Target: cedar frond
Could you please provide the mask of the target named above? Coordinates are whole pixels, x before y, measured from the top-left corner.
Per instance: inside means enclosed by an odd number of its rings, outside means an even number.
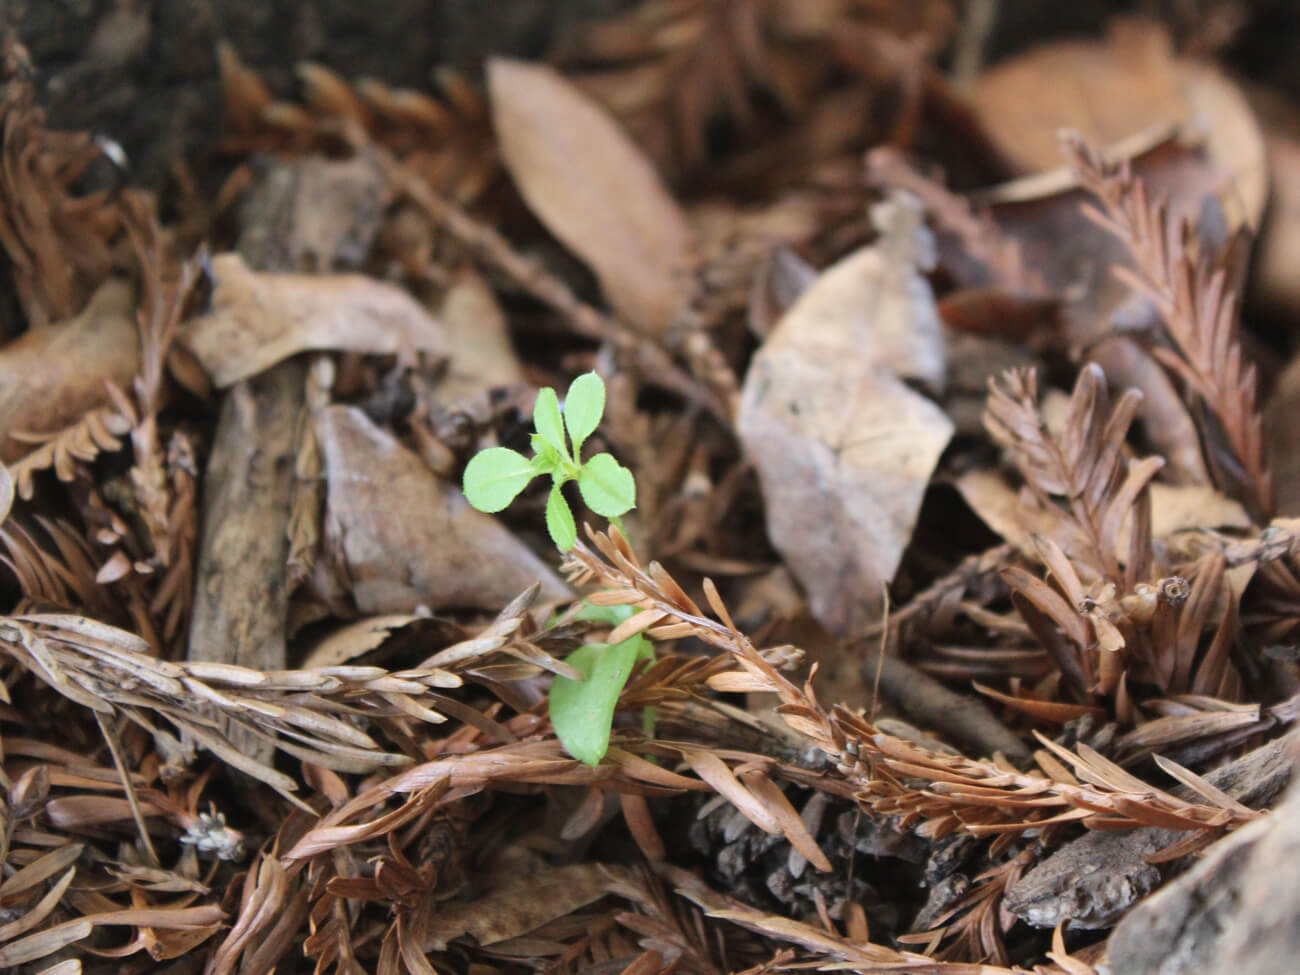
[[[1077,754],[1039,737],[1047,751],[1036,754],[1042,772],[1022,772],[1002,760],[986,761],[930,750],[881,731],[861,715],[840,706],[828,712],[818,703],[811,682],[800,688],[777,670],[778,652],[760,651],[736,628],[710,580],[704,580],[709,604],[722,623],[709,619],[658,564],[643,570],[625,539],[616,530],[607,535],[587,529],[600,555],[579,542],[565,566],[576,583],[598,579],[611,589],[640,592],[647,603],[662,609],[703,641],[726,650],[752,681],[752,688],[778,695],[778,711],[788,726],[807,737],[831,759],[861,800],[880,814],[903,816],[905,823],[919,823],[919,833],[937,838],[962,830],[978,836],[1010,836],[1062,823],[1079,823],[1092,828],[1125,828],[1147,825],[1183,830],[1229,830],[1257,818],[1258,813],[1186,801],[1143,782],[1083,744]]]
[[[1113,165],[1075,133],[1064,136],[1062,145],[1083,186],[1101,201],[1101,209],[1085,206],[1087,216],[1126,244],[1136,268],[1115,267],[1114,273],[1150,300],[1160,312],[1175,350],[1157,346],[1151,352],[1176,377],[1182,380],[1217,420],[1218,431],[1202,431],[1209,460],[1225,490],[1244,499],[1257,516],[1268,518],[1273,508],[1273,482],[1265,452],[1261,417],[1257,404],[1257,378],[1255,366],[1247,362],[1240,338],[1239,299],[1227,270],[1192,244],[1193,228],[1172,221],[1166,197],[1151,198],[1143,181],[1134,177],[1127,162]],[[1215,432],[1227,440],[1228,456],[1217,449]]]
[[[1117,546],[1122,524],[1146,491],[1148,482],[1164,463],[1156,457],[1125,465],[1124,443],[1142,395],[1130,389],[1111,407],[1104,375],[1094,363],[1081,369],[1060,433],[1049,431],[1039,412],[1037,380],[1033,370],[1014,370],[1004,374],[1000,383],[992,380],[984,422],[991,436],[1010,451],[1015,462],[1042,508],[1062,512],[1055,540],[1079,570],[1085,583],[1101,580],[1125,588],[1126,580]],[[1140,555],[1149,550],[1149,536],[1136,543]],[[1064,500],[1064,511],[1052,501],[1057,498]]]
[[[40,471],[52,468],[60,481],[69,482],[76,476],[76,461],[91,462],[102,452],[114,452],[122,448],[121,438],[130,432],[134,423],[134,417],[119,407],[99,407],[88,412],[76,423],[54,433],[10,432],[12,438],[21,442],[40,445],[37,449],[9,465],[19,496],[28,501],[34,496],[34,475]]]
[[[12,262],[13,283],[30,327],[39,327],[76,315],[113,267],[112,245],[121,228],[117,204],[106,190],[82,196],[73,195],[75,185],[92,162],[105,153],[103,147],[87,132],[58,132],[45,128],[45,112],[36,105],[33,85],[23,77],[7,78],[0,101],[0,241]]]

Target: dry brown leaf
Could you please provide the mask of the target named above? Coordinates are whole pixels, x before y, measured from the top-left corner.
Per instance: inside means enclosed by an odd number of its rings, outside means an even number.
[[[615,310],[635,326],[659,336],[689,300],[693,242],[689,224],[648,160],[601,107],[549,67],[496,58],[489,62],[488,79],[494,122],[504,160],[525,200],[550,231],[591,267]]]
[[[985,130],[1004,154],[1030,172],[1055,169],[1062,163],[1056,134],[1062,127],[1081,131],[1090,144],[1108,147],[1140,133],[1188,124],[1207,141],[1212,162],[1232,185],[1221,192],[1232,223],[1258,227],[1269,189],[1263,137],[1247,101],[1236,85],[1210,64],[1175,58],[1167,31],[1158,23],[1134,18],[1115,21],[1107,39],[1100,41],[1068,41],[1048,43],[984,72],[971,91],[972,100]]]
[[[479,274],[467,269],[461,272],[443,298],[435,316],[444,326],[451,355],[445,376],[437,386],[437,396],[441,402],[450,404],[483,392],[486,388],[519,384],[524,381],[523,371],[510,339],[505,316],[490,289]]]
[[[327,480],[326,545],[341,559],[352,582],[356,606],[364,613],[409,613],[418,606],[498,609],[540,579],[543,599],[563,599],[569,592],[552,570],[493,518],[469,507],[458,489],[441,481],[413,454],[354,407],[334,406],[320,411],[315,419]]]
[[[1277,380],[1267,406],[1264,426],[1269,458],[1273,468],[1277,514],[1283,516],[1300,516],[1300,357],[1295,357]]]
[[[140,365],[140,345],[134,315],[133,289],[123,281],[111,278],[97,290],[86,308],[75,318],[43,328],[30,330],[0,349],[0,459],[10,463],[32,451],[31,445],[11,438],[12,432],[51,433],[63,429],[89,411],[110,404],[106,381],[127,390]]]
[[[1297,255],[1300,251],[1300,113],[1289,98],[1262,88],[1249,88],[1247,93],[1263,129],[1269,172],[1270,200],[1254,250],[1251,287],[1253,299],[1270,308],[1292,317],[1300,312],[1300,276],[1296,272]]]
[[[302,351],[343,349],[376,354],[424,352],[441,358],[447,346],[440,325],[406,292],[390,284],[360,275],[312,275],[252,272],[236,253],[214,256],[211,269],[215,280],[210,311],[188,323],[181,337],[220,388],[257,374]]]
[[[1037,548],[1032,540],[1035,535],[1051,536],[1056,519],[1053,511],[1026,504],[1001,475],[989,470],[970,470],[956,479],[955,485],[965,501],[987,526],[1030,558],[1037,558]],[[1213,528],[1248,528],[1253,522],[1240,504],[1206,485],[1173,485],[1155,482],[1150,484],[1152,537],[1158,539],[1180,531]],[[1117,539],[1116,556],[1125,559],[1129,549],[1128,525],[1126,520]]]
[[[481,946],[495,944],[519,936],[592,903],[611,892],[618,880],[608,869],[596,864],[576,864],[525,876],[515,875],[496,883],[487,895],[476,900],[460,900],[443,904],[429,926],[425,950],[443,950],[452,939],[468,935]]]
[[[399,629],[424,618],[407,614],[392,614],[365,618],[346,625],[332,632],[318,642],[304,657],[300,666],[304,669],[338,666],[351,661],[384,643]]]
[[[807,591],[814,614],[832,631],[845,632],[862,626],[881,603],[882,586],[891,579],[911,535],[929,477],[953,430],[951,420],[931,401],[907,387],[905,377],[942,387],[946,352],[933,296],[919,269],[931,265],[930,241],[914,199],[900,194],[874,211],[883,238],[824,271],[786,314],[755,357],[745,382],[737,430],[757,467],[764,491],[769,536]]]

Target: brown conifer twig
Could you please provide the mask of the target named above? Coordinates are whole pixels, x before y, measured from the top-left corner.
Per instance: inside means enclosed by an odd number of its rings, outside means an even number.
[[[1134,177],[1128,164],[1111,165],[1077,133],[1067,133],[1062,140],[1063,149],[1084,187],[1100,200],[1101,208],[1085,206],[1084,213],[1127,245],[1136,267],[1115,267],[1114,273],[1152,301],[1161,314],[1176,350],[1156,346],[1151,353],[1174,375],[1184,381],[1216,418],[1233,456],[1219,459],[1207,448],[1207,458],[1259,517],[1268,518],[1274,505],[1272,478],[1265,452],[1261,417],[1257,403],[1256,367],[1246,362],[1240,339],[1239,302],[1226,269],[1190,245],[1192,227],[1172,221],[1167,198],[1151,198],[1143,181]]]

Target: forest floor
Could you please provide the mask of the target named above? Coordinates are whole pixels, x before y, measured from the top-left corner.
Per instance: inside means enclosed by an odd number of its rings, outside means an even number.
[[[1293,971],[1300,922],[1300,820],[1291,727],[1300,717],[1300,142],[1300,66],[1289,4],[1235,0],[1047,5],[1005,0],[673,0],[462,5],[408,0],[367,19],[349,2],[33,3],[4,13],[0,140],[0,972],[629,974],[821,971],[1078,975]]]

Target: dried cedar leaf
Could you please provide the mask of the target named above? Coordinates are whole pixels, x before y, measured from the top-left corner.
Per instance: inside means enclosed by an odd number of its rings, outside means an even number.
[[[824,271],[786,314],[755,357],[745,380],[737,430],[757,467],[764,493],[769,536],[807,591],[813,613],[829,629],[842,633],[860,628],[880,607],[882,586],[892,578],[911,534],[930,475],[954,428],[940,407],[902,382],[909,377],[937,387],[943,384],[945,365],[944,339],[930,287],[919,272],[930,265],[932,245],[915,200],[900,193],[873,211],[883,237]]]
[[[369,613],[409,613],[418,606],[497,609],[541,579],[543,598],[564,598],[569,592],[551,569],[492,517],[472,509],[455,486],[439,480],[420,459],[353,407],[333,406],[320,411],[315,418],[327,478],[326,531],[329,548],[343,558],[359,610]]]
[[[504,161],[528,205],[550,231],[592,268],[609,300],[620,315],[644,331],[660,335],[689,300],[688,274],[692,267],[693,236],[683,213],[664,187],[650,162],[602,108],[551,68],[495,57],[488,64],[488,83],[494,123]]]
[[[181,338],[220,388],[257,374],[302,351],[343,349],[376,354],[423,351],[439,359],[446,354],[446,343],[440,324],[412,297],[396,286],[361,275],[318,275],[252,272],[238,254],[219,254],[211,260],[214,286],[210,311],[187,324]]]

